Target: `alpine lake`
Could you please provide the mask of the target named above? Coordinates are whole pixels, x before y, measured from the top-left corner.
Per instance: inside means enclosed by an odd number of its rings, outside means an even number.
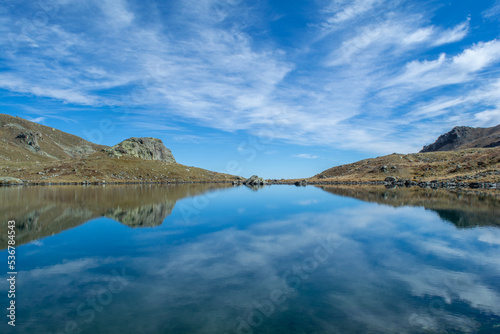
[[[350,186],[301,187],[274,185],[256,189],[219,184],[191,184],[185,185],[29,186],[0,188],[0,228],[2,277],[9,278],[8,257],[9,221],[15,221],[15,299],[7,296],[12,283],[4,278],[0,282],[2,317],[0,333],[87,333],[91,334],[164,333],[311,333],[500,333],[500,202],[497,189],[489,195],[443,190]],[[8,323],[10,300],[15,300],[15,327]]]

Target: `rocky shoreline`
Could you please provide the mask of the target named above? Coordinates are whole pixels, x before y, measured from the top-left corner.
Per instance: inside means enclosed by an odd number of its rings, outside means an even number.
[[[283,184],[299,186],[316,185],[372,185],[385,186],[389,188],[402,187],[436,188],[447,188],[454,189],[458,188],[483,189],[500,189],[500,183],[486,182],[460,182],[438,181],[440,180],[423,182],[404,180],[398,180],[388,179],[390,180],[378,181],[308,181],[306,180],[290,182],[274,180],[270,180],[265,184]]]
[[[105,185],[140,185],[149,184],[153,185],[162,184],[166,185],[171,184],[225,184],[223,183],[231,184],[232,181],[217,180],[211,181],[143,181],[135,182],[131,181],[121,182],[91,181],[67,182],[24,182],[20,179],[8,178],[9,179],[15,179],[8,182],[1,179],[8,179],[6,178],[0,178],[0,187],[5,186],[41,186],[64,185],[81,185],[85,186],[98,185],[100,186]]]
[[[413,187],[439,189],[500,189],[500,182],[467,182],[452,180],[413,181],[392,177],[388,177],[384,180],[374,181],[333,181],[325,180],[319,181],[303,179],[304,180],[284,180],[270,179],[266,180],[255,175],[247,179],[241,178],[237,180],[190,181],[141,181],[135,182],[131,181],[121,182],[91,181],[69,182],[24,182],[18,178],[4,177],[0,177],[0,186],[40,186],[63,185],[81,185],[85,186],[96,185],[128,185],[151,184],[217,184],[228,183],[234,186],[240,186],[244,185],[251,188],[262,187],[266,185],[291,185],[299,186],[315,185],[313,186],[322,185],[354,185],[363,185],[384,186],[388,188],[404,187],[409,188]]]
[[[392,176],[384,178],[386,180],[372,181],[330,181],[326,180],[322,181],[309,180],[305,179],[301,180],[281,180],[273,179],[265,180],[255,175],[246,180],[242,179],[243,180],[232,181],[233,185],[236,186],[245,185],[250,187],[268,185],[293,185],[297,186],[318,185],[373,185],[384,186],[388,188],[402,187],[439,188],[447,188],[454,189],[458,188],[483,189],[500,189],[500,182],[466,182],[454,180],[413,181],[405,179],[398,179]]]

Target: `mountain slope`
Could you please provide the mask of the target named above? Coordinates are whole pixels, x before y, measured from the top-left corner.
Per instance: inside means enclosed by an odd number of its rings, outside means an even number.
[[[395,154],[369,159],[358,161],[354,163],[333,167],[322,172],[310,179],[331,179],[343,181],[360,180],[366,181],[383,180],[388,176],[392,176],[401,179],[420,179],[428,181],[439,178],[454,178],[459,179],[463,178],[467,179],[471,176],[482,173],[486,173],[487,179],[491,179],[495,180],[500,178],[497,172],[500,170],[500,147],[488,148],[469,149],[446,152],[438,152],[403,154]]]
[[[340,181],[378,181],[390,176],[400,179],[415,179],[425,181],[437,179],[450,179],[461,180],[482,178],[482,181],[500,181],[500,125],[489,128],[455,127],[449,132],[440,136],[436,142],[427,146],[419,153],[407,154],[393,154],[375,158],[362,160],[354,163],[337,166],[326,170],[310,178],[310,182],[325,179],[332,179]]]
[[[0,161],[23,162],[44,162],[85,157],[106,147],[104,146],[95,144],[73,135],[39,124],[17,117],[4,114],[0,114]]]
[[[186,166],[176,163],[171,151],[163,145],[161,140],[153,138],[130,138],[112,147],[94,144],[76,136],[16,117],[0,114],[0,184],[8,178],[20,179],[11,183],[19,183],[19,180],[30,183],[70,183],[81,182],[94,183],[111,182],[120,183],[135,182],[227,182],[237,179],[232,175],[214,172],[199,168]]]
[[[452,130],[442,135],[433,143],[423,147],[420,153],[457,150],[469,148],[484,148],[500,146],[500,125],[489,128],[477,128],[462,126],[453,128]]]

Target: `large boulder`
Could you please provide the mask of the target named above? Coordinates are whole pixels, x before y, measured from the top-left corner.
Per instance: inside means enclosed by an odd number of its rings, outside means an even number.
[[[41,150],[40,145],[39,147],[38,139],[44,140],[43,139],[43,135],[39,132],[34,132],[29,130],[19,133],[15,138],[27,148],[35,152],[37,152]]]
[[[258,185],[262,185],[266,184],[265,180],[261,177],[259,177],[256,175],[251,176],[251,177],[244,181],[243,182],[244,185],[253,186]]]
[[[170,149],[166,148],[162,141],[159,139],[148,137],[142,138],[130,138],[125,140],[118,144],[108,148],[103,149],[108,155],[117,157],[128,156],[137,157],[146,160],[156,160],[171,163],[176,163],[175,159]]]

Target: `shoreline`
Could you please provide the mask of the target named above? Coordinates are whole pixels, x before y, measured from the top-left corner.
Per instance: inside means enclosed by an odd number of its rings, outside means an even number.
[[[500,189],[500,183],[490,182],[452,182],[444,180],[424,181],[420,181],[398,180],[394,178],[390,180],[364,181],[353,181],[349,180],[343,181],[326,181],[328,180],[320,181],[315,180],[311,181],[304,179],[300,181],[294,180],[265,180],[264,184],[249,186],[249,188],[256,188],[271,185],[291,185],[299,187],[304,187],[308,185],[318,186],[327,185],[354,186],[384,186],[388,189],[397,188],[415,188],[448,189],[474,189],[493,190]],[[54,186],[65,185],[94,186],[117,185],[168,185],[191,184],[230,184],[236,187],[245,185],[241,180],[235,181],[234,180],[204,181],[151,181],[135,182],[131,181],[123,182],[91,181],[59,182],[26,182],[0,183],[0,187],[29,186]]]

